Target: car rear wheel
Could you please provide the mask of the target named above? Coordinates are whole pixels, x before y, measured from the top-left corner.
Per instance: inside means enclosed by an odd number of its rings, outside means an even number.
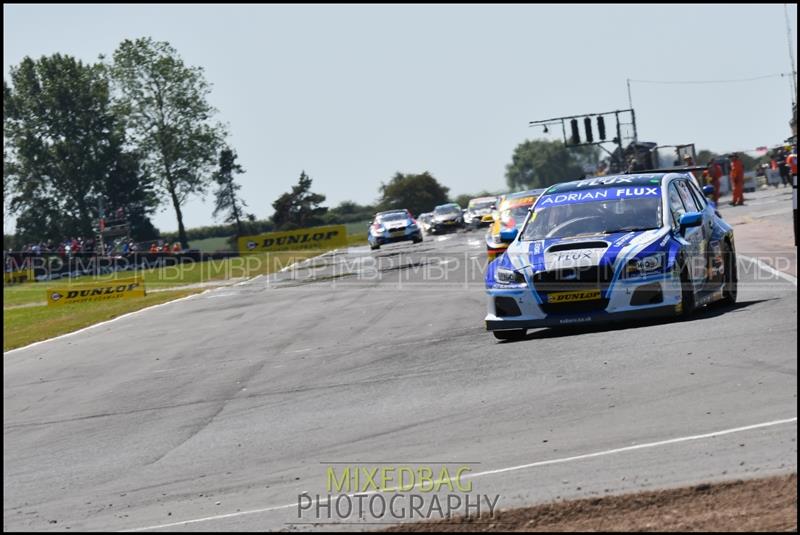
[[[526,329],[515,329],[513,330],[504,330],[492,331],[493,335],[499,340],[503,340],[512,341],[521,340],[525,337],[527,332]]]
[[[738,277],[736,256],[731,247],[727,242],[723,242],[721,251],[724,265],[724,274],[723,297],[720,303],[726,305],[734,305],[737,299],[738,285]]]

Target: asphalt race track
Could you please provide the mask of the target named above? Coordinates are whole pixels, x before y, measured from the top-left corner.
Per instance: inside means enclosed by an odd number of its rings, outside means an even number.
[[[326,463],[471,463],[476,492],[501,495],[500,508],[575,497],[797,471],[797,288],[791,281],[772,277],[742,260],[737,306],[702,310],[690,321],[661,321],[570,331],[532,330],[525,341],[502,344],[484,330],[485,301],[481,270],[484,260],[482,233],[458,233],[369,251],[366,247],[321,257],[271,277],[262,277],[154,308],[70,335],[4,354],[4,530],[130,530],[146,528],[208,530],[313,529],[298,520],[297,497],[299,492],[324,493]]]

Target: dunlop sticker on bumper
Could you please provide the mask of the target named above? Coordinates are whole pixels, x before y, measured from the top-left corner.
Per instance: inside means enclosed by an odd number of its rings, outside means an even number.
[[[548,296],[548,303],[560,303],[593,300],[600,298],[600,290],[587,290],[585,291],[578,291],[562,292],[550,293]]]
[[[249,253],[268,252],[288,250],[295,250],[316,249],[332,247],[338,247],[347,245],[347,228],[343,225],[336,225],[267,233],[250,236],[243,236],[238,239],[238,248],[241,253]]]
[[[146,296],[144,280],[131,278],[110,281],[99,283],[67,285],[47,289],[47,300],[48,306],[57,306],[89,302],[100,302]]]

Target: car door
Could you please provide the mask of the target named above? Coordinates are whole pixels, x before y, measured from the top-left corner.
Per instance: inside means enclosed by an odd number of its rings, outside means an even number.
[[[681,243],[690,278],[693,282],[697,281],[697,269],[692,265],[697,262],[692,260],[698,256],[699,244],[702,240],[697,227],[688,229],[683,236],[679,232],[679,222],[682,215],[692,210],[687,208],[683,199],[679,192],[678,188],[677,181],[671,181],[668,187],[668,197],[673,229],[675,235]]]
[[[690,186],[687,180],[681,179],[673,181],[687,212],[699,212],[703,214],[703,220],[700,226],[690,228],[686,229],[684,237],[690,244],[691,258],[687,258],[690,264],[690,272],[694,281],[701,282],[705,281],[707,274],[707,253],[711,230],[709,224],[710,222],[702,206],[698,206],[690,190]]]
[[[688,185],[692,195],[695,204],[703,215],[703,224],[705,243],[706,274],[705,279],[709,281],[713,280],[718,270],[714,266],[719,267],[721,263],[719,237],[715,235],[715,209],[707,200],[701,190],[695,184],[690,182]]]

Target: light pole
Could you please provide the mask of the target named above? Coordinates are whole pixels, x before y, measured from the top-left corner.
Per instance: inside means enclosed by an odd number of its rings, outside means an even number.
[[[784,11],[786,23],[787,35],[787,39],[790,61],[790,65],[792,93],[792,97],[793,111],[796,104],[796,93],[797,89],[796,82],[796,72],[792,44],[790,20],[788,14],[788,9],[787,4],[784,4]]]

